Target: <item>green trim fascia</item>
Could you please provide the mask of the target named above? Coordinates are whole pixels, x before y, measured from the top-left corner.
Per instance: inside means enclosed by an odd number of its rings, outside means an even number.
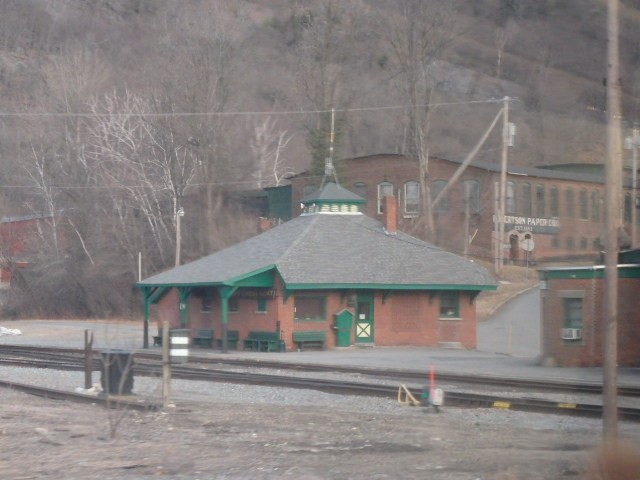
[[[223,282],[224,285],[240,286],[245,287],[273,287],[274,281],[274,273],[275,265],[271,265],[257,270],[231,279]]]
[[[560,279],[603,279],[605,275],[605,268],[601,266],[597,266],[595,267],[591,267],[554,269],[539,270],[539,275],[541,280]],[[618,278],[640,278],[640,265],[631,265],[629,266],[617,266]]]
[[[296,290],[350,289],[363,290],[452,290],[467,291],[490,290],[496,290],[498,285],[461,285],[439,284],[428,285],[426,284],[409,284],[405,285],[397,284],[353,284],[328,283],[324,284],[285,284],[285,289],[289,291]]]

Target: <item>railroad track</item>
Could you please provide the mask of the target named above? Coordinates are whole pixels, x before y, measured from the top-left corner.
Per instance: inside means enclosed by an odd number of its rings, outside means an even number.
[[[229,364],[242,367],[276,368],[282,370],[328,371],[346,373],[355,373],[374,376],[413,377],[424,381],[424,375],[413,372],[394,372],[346,367],[329,367],[292,365],[280,362],[208,359],[197,358],[198,364],[173,365],[171,377],[181,379],[259,385],[275,387],[313,389],[333,393],[394,398],[399,395],[397,386],[280,375],[231,371],[211,368],[211,364]],[[598,404],[560,402],[534,398],[514,397],[507,398],[473,393],[450,391],[445,394],[446,406],[494,408],[593,417],[602,417],[602,406]],[[80,370],[84,368],[83,351],[67,349],[36,349],[31,352],[36,358],[25,358],[25,366],[35,367],[39,364],[48,368]],[[158,377],[162,374],[158,354],[136,352],[134,370],[135,375],[154,376]],[[19,355],[28,356],[33,347],[14,349],[0,348],[0,363],[6,359],[16,365]],[[565,382],[563,391],[593,394],[602,391],[600,386],[588,384],[567,385]],[[560,390],[560,385],[546,382],[520,380],[518,387],[523,388]],[[640,409],[619,407],[619,418],[632,421],[640,421]],[[482,378],[494,386],[514,386],[511,379]],[[488,384],[478,381],[478,377],[457,376],[451,376],[459,382],[471,378],[474,384]],[[409,386],[408,391],[418,398],[421,387]],[[632,396],[639,396],[637,389],[629,387],[624,391]],[[98,370],[102,367],[99,356],[94,360],[93,369]],[[442,383],[446,376],[441,374],[438,378]]]

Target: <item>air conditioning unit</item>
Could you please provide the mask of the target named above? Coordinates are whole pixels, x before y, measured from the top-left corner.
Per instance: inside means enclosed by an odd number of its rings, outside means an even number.
[[[576,328],[563,328],[561,332],[561,338],[564,340],[578,340],[582,338],[582,329]]]

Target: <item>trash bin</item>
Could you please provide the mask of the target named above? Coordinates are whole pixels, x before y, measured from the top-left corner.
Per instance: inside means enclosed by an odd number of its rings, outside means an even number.
[[[104,392],[108,394],[128,395],[132,393],[133,385],[133,374],[134,356],[132,352],[125,350],[106,350],[101,353],[102,361],[101,384]]]

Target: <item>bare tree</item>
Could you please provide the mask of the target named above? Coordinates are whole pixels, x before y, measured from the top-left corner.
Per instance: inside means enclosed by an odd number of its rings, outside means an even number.
[[[420,167],[421,199],[421,208],[425,222],[425,238],[432,239],[434,234],[433,217],[431,207],[428,134],[432,111],[431,105],[436,81],[432,71],[436,62],[450,44],[457,30],[455,11],[458,2],[447,1],[401,0],[397,2],[397,13],[391,11],[383,26],[392,57],[393,67],[399,78],[402,88],[409,104],[408,125],[410,141],[407,146],[407,153],[414,154],[418,157]]]
[[[253,174],[258,188],[269,186],[279,186],[285,176],[293,173],[292,168],[287,165],[283,154],[293,136],[285,130],[278,130],[276,121],[269,117],[255,121],[253,128],[253,137],[250,142],[250,148],[255,158],[256,166],[255,170]]]

